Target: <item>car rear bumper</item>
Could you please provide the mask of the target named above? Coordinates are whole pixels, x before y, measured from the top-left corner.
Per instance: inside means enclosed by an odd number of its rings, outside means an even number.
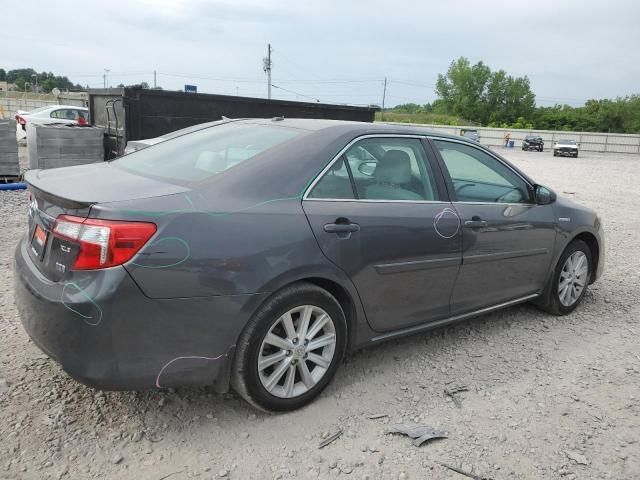
[[[220,392],[228,390],[228,372],[235,348],[235,343],[251,312],[267,294],[170,299],[150,299],[144,295],[122,266],[96,271],[70,272],[64,282],[51,282],[40,273],[28,254],[25,241],[20,241],[15,253],[15,298],[24,328],[37,346],[59,363],[70,376],[92,387],[107,390],[137,390],[156,387],[174,387],[190,385],[211,385]]]

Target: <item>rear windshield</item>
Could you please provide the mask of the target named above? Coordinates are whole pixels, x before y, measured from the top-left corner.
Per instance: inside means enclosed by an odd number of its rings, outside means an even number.
[[[217,124],[226,123],[225,121],[216,121],[214,122],[210,122],[198,124],[181,129],[166,134],[161,136],[162,140],[167,140],[203,129],[208,128]]]
[[[51,105],[47,105],[49,106],[40,107],[30,111],[25,114],[26,115],[30,115],[34,114],[47,110],[51,109],[52,106]]]
[[[207,128],[163,142],[147,148],[134,152],[114,161],[115,165],[140,174],[180,181],[202,181],[268,150],[293,139],[306,131],[287,127],[249,123],[228,123]]]

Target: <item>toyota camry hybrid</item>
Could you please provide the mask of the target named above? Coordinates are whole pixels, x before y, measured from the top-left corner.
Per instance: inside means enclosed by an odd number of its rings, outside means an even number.
[[[15,250],[15,290],[22,322],[33,341],[75,379],[99,389],[135,389],[207,385],[222,393],[231,387],[255,407],[271,411],[292,410],[313,401],[333,377],[346,351],[421,331],[527,301],[559,316],[570,312],[581,302],[587,289],[603,272],[604,242],[601,220],[592,210],[557,196],[494,152],[470,140],[407,126],[277,118],[227,121],[183,135],[109,162],[47,170],[30,170],[26,175],[30,198],[28,230]]]

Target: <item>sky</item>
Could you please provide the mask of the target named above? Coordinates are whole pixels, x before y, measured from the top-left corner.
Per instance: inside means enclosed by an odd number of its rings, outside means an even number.
[[[261,97],[267,97],[267,79],[262,66],[269,42],[272,46],[272,98],[356,104],[381,104],[387,77],[386,106],[410,102],[422,104],[436,99],[434,88],[438,73],[445,73],[451,61],[465,55],[473,64],[481,60],[493,70],[503,69],[513,76],[528,76],[538,105],[568,104],[581,106],[589,98],[610,98],[640,93],[640,0],[579,1],[565,0],[512,1],[426,0],[311,1],[239,0],[136,0],[28,2],[0,0],[0,68],[9,69],[27,67],[67,76],[75,83],[102,88],[106,68],[108,84],[153,83],[155,70],[157,83],[165,89],[180,90],[187,84],[197,85],[199,92]]]

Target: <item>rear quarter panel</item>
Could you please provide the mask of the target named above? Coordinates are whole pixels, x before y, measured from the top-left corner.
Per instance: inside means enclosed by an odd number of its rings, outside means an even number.
[[[158,227],[156,235],[125,267],[146,295],[152,298],[169,298],[248,294],[273,291],[279,288],[279,278],[285,278],[298,269],[316,266],[324,267],[326,260],[320,251],[304,215],[299,199],[276,199],[254,203],[238,201],[233,205],[221,205],[216,209],[206,208],[206,202],[195,193],[164,197],[159,201],[120,202],[100,205],[92,212],[92,216],[115,219],[126,218],[154,222]]]

